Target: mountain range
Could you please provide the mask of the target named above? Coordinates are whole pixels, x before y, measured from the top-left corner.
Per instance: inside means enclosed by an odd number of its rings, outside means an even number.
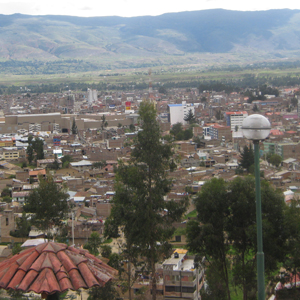
[[[237,54],[246,60],[258,58],[262,55],[271,58],[300,57],[300,10],[281,9],[277,10],[243,12],[219,9],[164,14],[159,16],[147,16],[126,18],[122,17],[81,17],[48,15],[44,16],[35,16],[18,14],[10,15],[0,15],[0,63],[25,62],[53,62],[70,60],[93,62],[97,65],[124,67],[136,67],[148,62],[155,64],[187,62],[189,57],[205,55],[209,53],[218,54]]]

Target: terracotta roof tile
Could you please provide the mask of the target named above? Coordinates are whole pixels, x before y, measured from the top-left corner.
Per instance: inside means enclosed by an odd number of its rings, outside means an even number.
[[[99,259],[92,255],[86,250],[69,247],[63,244],[48,242],[26,250],[5,261],[0,263],[0,288],[27,291],[32,291],[36,293],[49,294],[56,292],[62,292],[69,289],[76,290],[80,288],[90,288],[94,286],[102,286],[109,281],[117,274],[116,270],[107,265]]]
[[[0,286],[4,288],[6,288],[9,283],[18,269],[19,265],[15,262],[13,264],[6,268],[5,267],[4,273],[0,281]]]
[[[23,279],[26,274],[27,273],[23,270],[18,270],[11,281],[10,282],[8,286],[6,287],[9,289],[16,289],[18,288],[20,283],[21,283]]]
[[[34,270],[30,270],[29,273],[28,271],[17,289],[19,290],[28,291],[29,291],[29,288],[32,283],[38,275],[38,272]]]
[[[36,291],[36,293],[42,293],[50,291],[55,292],[61,292],[60,287],[52,270],[48,268],[47,269],[43,269],[42,271],[34,281],[30,287],[28,291]]]
[[[71,259],[64,251],[61,251],[57,253],[57,256],[58,258],[62,263],[66,269],[67,272],[70,272],[70,270],[75,269],[77,269],[76,265],[75,265]]]
[[[68,271],[70,278],[71,282],[74,287],[75,290],[78,290],[80,288],[88,288],[88,287],[85,283],[85,282],[80,275],[80,274],[77,269],[72,269],[69,273]]]

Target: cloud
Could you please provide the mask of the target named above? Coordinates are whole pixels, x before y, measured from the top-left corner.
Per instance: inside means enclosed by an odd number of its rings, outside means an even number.
[[[79,9],[81,10],[85,10],[85,11],[89,10],[93,10],[93,8],[91,7],[86,6]]]

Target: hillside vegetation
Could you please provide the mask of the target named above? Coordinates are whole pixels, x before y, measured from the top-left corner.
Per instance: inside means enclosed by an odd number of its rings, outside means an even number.
[[[156,17],[147,16],[127,18],[117,17],[93,17],[89,18],[65,16],[34,16],[17,14],[11,15],[0,15],[0,52],[1,72],[20,74],[48,74],[93,71],[101,69],[128,68],[134,68],[167,65],[186,64],[212,65],[212,63],[235,63],[287,58],[291,59],[299,57],[300,35],[299,27],[300,23],[300,10],[277,10],[245,12],[215,9],[210,10],[164,14]]]

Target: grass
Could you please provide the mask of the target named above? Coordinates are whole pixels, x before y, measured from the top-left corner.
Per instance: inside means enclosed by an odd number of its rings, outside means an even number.
[[[175,231],[173,236],[185,235],[186,233],[186,228],[184,227],[182,228],[177,228]]]
[[[105,244],[109,244],[114,240],[111,238],[107,239],[102,243]]]
[[[193,218],[197,217],[197,213],[196,209],[192,211],[186,215],[185,215],[184,219]]]

